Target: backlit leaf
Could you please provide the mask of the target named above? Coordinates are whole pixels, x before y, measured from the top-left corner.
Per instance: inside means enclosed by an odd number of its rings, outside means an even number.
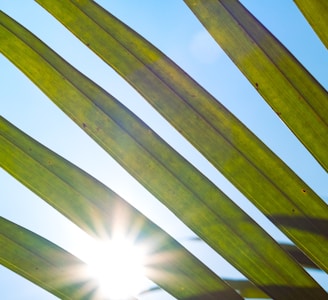
[[[164,116],[216,167],[306,254],[321,268],[328,271],[328,242],[327,238],[328,218],[328,206],[307,185],[233,115],[162,53],[128,27],[100,7],[93,1],[51,1],[37,0],[41,4],[132,85]],[[320,152],[326,160],[326,133],[313,129],[316,133],[320,132]],[[318,94],[326,98],[325,92],[314,82],[310,81]],[[320,114],[326,115],[327,106],[318,100]],[[213,5],[213,11],[219,1],[209,1],[204,4],[204,8]],[[237,5],[235,1],[231,1],[231,5]],[[209,240],[203,239],[213,247]],[[198,5],[204,3],[199,0]],[[323,245],[320,249],[316,245]],[[324,124],[322,131],[326,130]],[[174,211],[174,207],[168,206]]]

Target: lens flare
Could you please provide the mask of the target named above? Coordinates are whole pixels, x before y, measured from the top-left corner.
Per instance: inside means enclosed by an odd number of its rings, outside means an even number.
[[[89,274],[98,281],[100,290],[99,292],[103,295],[105,299],[114,299],[112,300],[125,299],[137,295],[143,288],[147,280],[144,274],[144,269],[143,265],[144,259],[144,255],[140,249],[127,239],[122,237],[118,237],[107,241],[96,241],[92,248],[91,255],[87,262]]]

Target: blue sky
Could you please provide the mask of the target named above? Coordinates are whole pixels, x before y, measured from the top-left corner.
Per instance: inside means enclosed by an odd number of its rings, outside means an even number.
[[[284,125],[212,39],[182,1],[117,0],[111,1],[96,1],[148,39],[177,63],[239,118],[324,199],[328,199],[327,183],[328,176]],[[130,176],[51,102],[14,66],[0,55],[0,114],[34,138],[93,175],[135,206],[172,235],[183,243],[220,275],[227,277],[239,277],[238,273],[209,248],[199,242],[185,242],[193,234]],[[77,68],[108,91],[133,111],[233,199],[280,241],[286,241],[285,237],[272,226],[238,191],[160,117],[130,86],[38,5],[30,0],[0,1],[0,9],[24,25]],[[328,57],[327,52],[292,1],[274,0],[256,1],[241,1],[296,57],[327,90],[328,84]],[[77,255],[85,237],[80,230],[5,172],[0,169],[0,212],[2,216],[38,233]],[[51,295],[0,266],[0,286],[2,299],[56,299]],[[150,295],[142,299],[172,299],[164,293]],[[328,276],[320,276],[318,280],[328,280]]]

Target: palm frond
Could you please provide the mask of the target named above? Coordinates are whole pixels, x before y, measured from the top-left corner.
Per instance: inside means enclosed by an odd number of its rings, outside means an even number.
[[[326,146],[326,141],[328,137],[327,106],[328,96],[327,92],[295,58],[266,28],[247,11],[239,1],[219,0],[201,1],[185,0],[187,4],[213,37],[255,88],[324,168],[328,172],[328,162]]]
[[[101,239],[110,238],[117,227],[128,235],[133,235],[136,244],[141,244],[148,250],[145,266],[148,271],[147,276],[168,292],[180,299],[188,299],[192,297],[196,299],[215,299],[215,297],[224,296],[234,299],[240,299],[239,295],[221,280],[203,264],[172,238],[125,201],[98,181],[67,161],[36,142],[2,118],[0,118],[0,165],[16,178],[64,215],[90,234]],[[30,272],[25,269],[26,273]]]
[[[87,274],[87,269],[85,263],[66,251],[47,240],[24,228],[5,219],[0,216],[0,263],[10,269],[55,295],[61,299],[101,299],[97,295],[97,282]]]
[[[328,207],[323,200],[267,147],[235,117],[224,107],[161,52],[131,29],[93,2],[68,1],[64,2],[50,2],[39,0],[37,2],[41,4],[83,42],[87,45],[134,87],[214,165],[223,174],[279,228],[321,268],[328,271],[328,248],[327,235]],[[321,97],[318,105],[324,106],[327,95],[317,84],[313,83],[320,91]],[[319,138],[322,142],[320,153],[326,154],[325,140],[326,133],[322,133]],[[218,1],[209,1],[207,5],[201,2],[205,8],[213,6],[213,14]],[[236,7],[240,9],[236,1],[232,1]],[[317,244],[322,244],[322,249],[318,249]],[[234,20],[230,26],[237,26]],[[219,19],[212,15],[211,19]],[[321,110],[320,115],[327,107]],[[81,27],[79,21],[84,24]]]
[[[328,50],[328,32],[327,30],[328,26],[328,22],[326,17],[328,13],[328,5],[327,1],[321,0],[312,1],[300,0],[294,0],[294,1],[308,21],[311,26]]]
[[[77,70],[29,31],[4,13],[0,11],[0,52],[31,80],[37,87],[141,184],[169,209],[203,241],[213,249],[247,278],[240,280],[221,278],[176,240],[105,185],[17,128],[4,118],[0,116],[0,166],[49,204],[92,236],[102,239],[113,235],[117,227],[134,237],[134,242],[147,250],[145,265],[146,275],[156,285],[141,294],[163,289],[178,299],[197,300],[258,298],[322,300],[327,299],[327,291],[308,274],[309,268],[328,273],[328,206],[322,199],[236,117],[183,70],[157,48],[95,2],[88,0],[35,0],[131,85],[161,114],[219,171],[295,244],[279,244],[260,226],[214,184],[132,112],[106,91]],[[186,4],[263,98],[287,125],[324,169],[328,171],[326,143],[328,136],[328,93],[317,81],[267,29],[237,0],[184,0]],[[83,271],[87,265],[68,252],[32,232],[1,217],[0,222],[0,263],[62,299],[102,299],[97,282]],[[327,46],[327,20],[318,16],[328,11],[325,1],[312,1],[294,0],[323,43]]]

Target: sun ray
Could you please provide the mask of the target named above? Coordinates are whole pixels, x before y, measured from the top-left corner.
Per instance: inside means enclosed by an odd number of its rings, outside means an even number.
[[[89,275],[96,279],[99,285],[99,292],[103,295],[105,299],[114,299],[112,300],[125,299],[135,296],[141,291],[143,290],[148,283],[145,276],[144,261],[144,254],[142,249],[133,243],[133,241],[126,237],[120,235],[116,235],[112,238],[104,241],[96,240],[85,250],[91,255],[86,255]]]

